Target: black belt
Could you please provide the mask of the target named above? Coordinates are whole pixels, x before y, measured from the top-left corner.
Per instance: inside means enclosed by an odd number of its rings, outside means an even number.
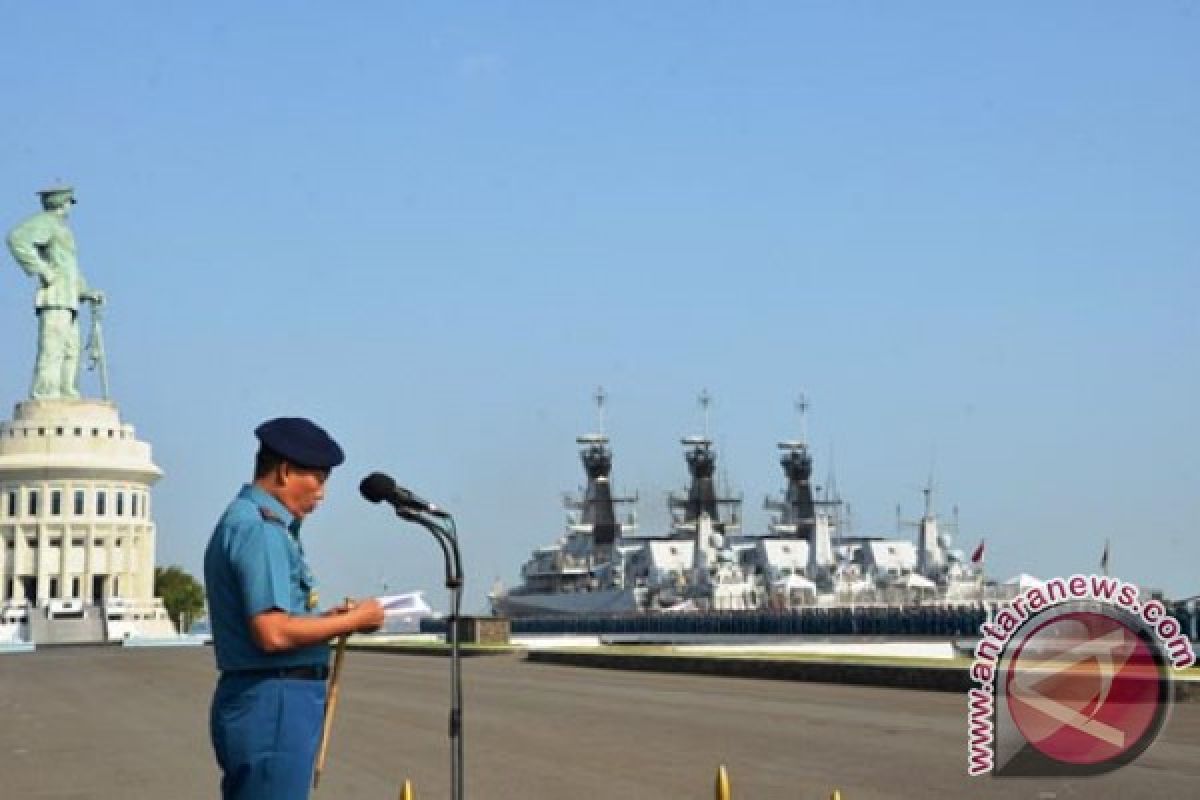
[[[225,674],[243,677],[274,678],[298,680],[324,680],[328,679],[329,669],[324,665],[302,665],[298,666],[275,667],[256,669],[235,670]]]

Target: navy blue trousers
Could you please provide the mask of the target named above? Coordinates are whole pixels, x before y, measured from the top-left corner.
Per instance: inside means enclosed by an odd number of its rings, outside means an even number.
[[[217,761],[223,773],[221,788],[223,800],[306,800],[309,796],[315,756],[321,732],[326,694],[326,682],[322,680],[297,680],[222,673],[213,696],[210,718],[210,733]]]

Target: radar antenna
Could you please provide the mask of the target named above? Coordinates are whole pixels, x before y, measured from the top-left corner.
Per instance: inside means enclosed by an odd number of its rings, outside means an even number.
[[[810,404],[805,394],[800,393],[795,403],[795,407],[800,417],[800,440],[801,444],[807,444],[807,431],[806,412]]]
[[[835,448],[831,442],[830,447],[829,469],[826,483],[827,491],[826,507],[831,509],[830,516],[836,531],[838,539],[842,538],[844,525],[849,526],[849,504],[843,502],[837,483],[835,464]]]
[[[600,435],[606,435],[606,427],[605,406],[607,399],[607,395],[602,385],[597,387],[593,395],[597,408],[599,431]]]
[[[707,441],[710,437],[710,407],[712,403],[712,398],[707,389],[703,389],[698,397],[698,402],[701,407],[704,418],[704,437]]]
[[[830,496],[830,500],[836,503],[841,503],[841,498],[837,483],[835,465],[835,448],[831,442],[830,449],[829,468],[826,483]]]
[[[929,470],[927,484],[923,490],[925,497],[926,510],[925,513],[927,517],[933,515],[932,504],[932,499],[935,489],[935,482],[936,460],[937,456],[936,447],[931,449]]]

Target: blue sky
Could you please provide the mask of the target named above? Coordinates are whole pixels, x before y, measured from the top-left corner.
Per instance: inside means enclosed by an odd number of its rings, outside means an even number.
[[[593,387],[607,388],[616,485],[640,492],[643,533],[665,527],[664,493],[687,479],[678,439],[701,426],[695,396],[707,387],[722,473],[745,494],[747,529],[763,529],[762,497],[782,487],[774,443],[797,434],[796,395],[808,394],[817,475],[835,471],[860,533],[895,533],[895,504],[914,517],[932,467],[942,511],[959,505],[964,549],[986,536],[990,571],[998,577],[1095,569],[1107,537],[1116,574],[1182,595],[1200,592],[1200,437],[1197,432],[1200,265],[1200,7],[1195,3],[1020,3],[986,7],[952,3],[507,3],[205,4],[181,8],[149,3],[9,6],[0,69],[4,114],[0,128],[0,223],[6,228],[36,209],[35,190],[59,178],[78,187],[73,223],[87,277],[111,296],[106,332],[114,397],[168,474],[156,490],[159,560],[197,572],[211,524],[251,469],[253,426],[271,415],[309,414],[342,440],[350,458],[306,532],[311,560],[332,596],[421,586],[440,604],[440,558],[432,541],[356,498],[360,476],[379,468],[457,512],[474,610],[495,577],[511,583],[528,551],[561,533],[560,493],[582,480],[573,437],[594,427]],[[24,398],[34,350],[31,286],[10,259],[0,278],[0,404]]]

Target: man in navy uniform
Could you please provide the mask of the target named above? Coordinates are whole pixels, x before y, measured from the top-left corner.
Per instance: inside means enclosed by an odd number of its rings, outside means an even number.
[[[254,431],[260,442],[252,483],[244,486],[218,522],[205,553],[205,576],[214,649],[220,675],[212,701],[210,723],[213,748],[222,773],[221,789],[224,800],[302,800],[307,797],[324,713],[330,640],[338,635],[377,630],[383,622],[383,609],[375,599],[319,612],[316,582],[306,563],[299,533],[302,520],[320,504],[331,469],[344,461],[343,450],[322,428],[303,418],[278,418],[265,422]]]

